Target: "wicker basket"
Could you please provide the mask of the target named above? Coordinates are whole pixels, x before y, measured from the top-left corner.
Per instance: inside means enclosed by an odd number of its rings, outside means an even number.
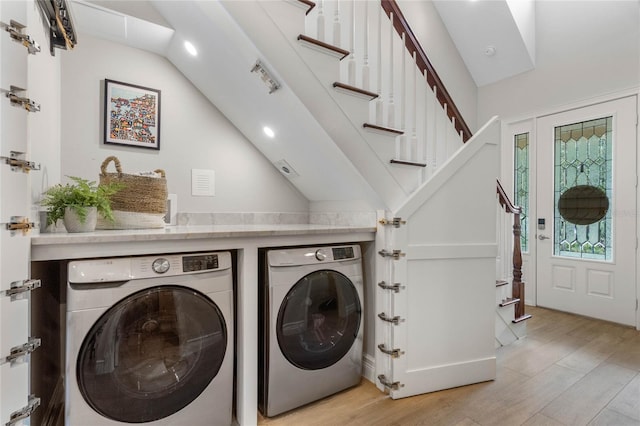
[[[161,174],[160,178],[123,173],[119,159],[113,155],[105,159],[101,165],[100,184],[106,184],[114,182],[122,183],[125,187],[110,197],[112,210],[114,214],[115,222],[111,222],[102,218],[98,220],[97,229],[130,229],[161,228],[165,226],[164,218],[167,208],[167,184],[164,170],[158,169],[154,172]],[[113,160],[116,169],[116,173],[109,173],[105,170]]]

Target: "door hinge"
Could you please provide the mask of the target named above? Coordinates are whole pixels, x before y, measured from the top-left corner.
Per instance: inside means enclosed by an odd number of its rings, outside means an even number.
[[[382,375],[378,375],[378,379],[383,386],[388,389],[393,390],[397,390],[402,387],[404,387],[404,384],[402,384],[398,381],[394,382],[389,381],[384,374],[380,374]]]
[[[12,232],[12,236],[16,231],[21,231],[23,235],[26,235],[29,231],[35,227],[34,223],[29,221],[28,217],[16,216],[12,216],[9,223],[6,223],[6,229]]]
[[[36,112],[40,111],[40,104],[37,103],[28,98],[19,96],[21,93],[27,90],[11,85],[9,90],[4,89],[0,89],[1,91],[6,93],[6,97],[9,98],[11,105],[18,107],[23,108],[29,112]]]
[[[22,345],[11,348],[9,355],[0,360],[0,365],[7,363],[15,364],[19,360],[25,357],[34,351],[41,346],[41,338],[29,338],[28,342]]]
[[[41,51],[40,46],[27,34],[23,33],[23,30],[27,27],[11,19],[9,24],[3,23],[5,22],[0,22],[0,27],[5,29],[9,34],[10,38],[26,47],[29,54],[33,54],[37,53]]]
[[[388,220],[390,219],[383,218],[379,220],[379,224],[384,225],[382,226],[390,225],[396,227],[394,228],[398,228],[402,225],[406,225],[406,220],[402,220],[402,218],[398,217],[393,217],[395,218]]]
[[[40,165],[30,161],[24,160],[25,153],[14,151],[10,151],[10,157],[0,156],[0,160],[4,160],[6,164],[8,164],[13,172],[21,171],[27,173],[32,170],[40,170]]]
[[[28,405],[12,413],[11,413],[9,421],[4,426],[11,426],[31,416],[36,409],[40,406],[40,398],[33,395],[29,395]]]
[[[41,280],[37,279],[28,279],[30,280],[15,281],[11,283],[10,289],[2,291],[0,291],[0,296],[5,296],[10,297],[12,301],[23,299],[26,293],[41,287]]]
[[[398,348],[389,350],[386,347],[384,343],[380,344],[377,346],[380,351],[386,354],[391,356],[393,358],[397,358],[406,353]]]
[[[386,322],[392,323],[397,326],[400,322],[404,322],[405,320],[400,318],[399,316],[389,317],[387,317],[386,313],[378,313],[378,317],[382,320]]]
[[[405,257],[403,256],[407,255],[400,250],[394,250],[391,252],[387,251],[386,249],[382,249],[377,253],[383,257],[390,257],[394,259],[392,260],[397,260],[401,257]]]
[[[393,285],[389,285],[384,281],[382,281],[378,283],[379,287],[385,290],[391,290],[395,292],[397,294],[400,290],[405,288],[405,286],[403,286],[399,283],[394,283]]]

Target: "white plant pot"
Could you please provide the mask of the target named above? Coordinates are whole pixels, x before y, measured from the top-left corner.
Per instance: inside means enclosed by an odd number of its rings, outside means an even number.
[[[63,221],[66,229],[68,233],[86,232],[90,232],[94,231],[96,226],[97,220],[97,207],[87,207],[87,214],[85,222],[81,222],[79,217],[75,211],[71,208],[67,207],[64,214]]]

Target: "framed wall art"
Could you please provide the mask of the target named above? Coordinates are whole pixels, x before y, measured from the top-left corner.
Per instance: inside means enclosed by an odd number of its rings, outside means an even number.
[[[104,138],[104,144],[124,145],[159,150],[160,146],[160,108],[161,92],[158,90],[131,84],[105,79]]]

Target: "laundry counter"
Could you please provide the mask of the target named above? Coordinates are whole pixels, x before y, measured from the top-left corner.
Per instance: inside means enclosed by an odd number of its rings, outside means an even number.
[[[372,264],[375,251],[373,244],[376,230],[375,226],[346,226],[299,224],[276,225],[266,224],[262,225],[224,225],[174,226],[161,229],[131,230],[109,230],[86,233],[44,233],[31,237],[31,261],[36,262],[59,261],[74,259],[162,254],[203,251],[237,250],[237,337],[236,415],[239,425],[255,425],[257,421],[258,311],[258,252],[260,248],[350,243],[363,243],[365,263]]]

